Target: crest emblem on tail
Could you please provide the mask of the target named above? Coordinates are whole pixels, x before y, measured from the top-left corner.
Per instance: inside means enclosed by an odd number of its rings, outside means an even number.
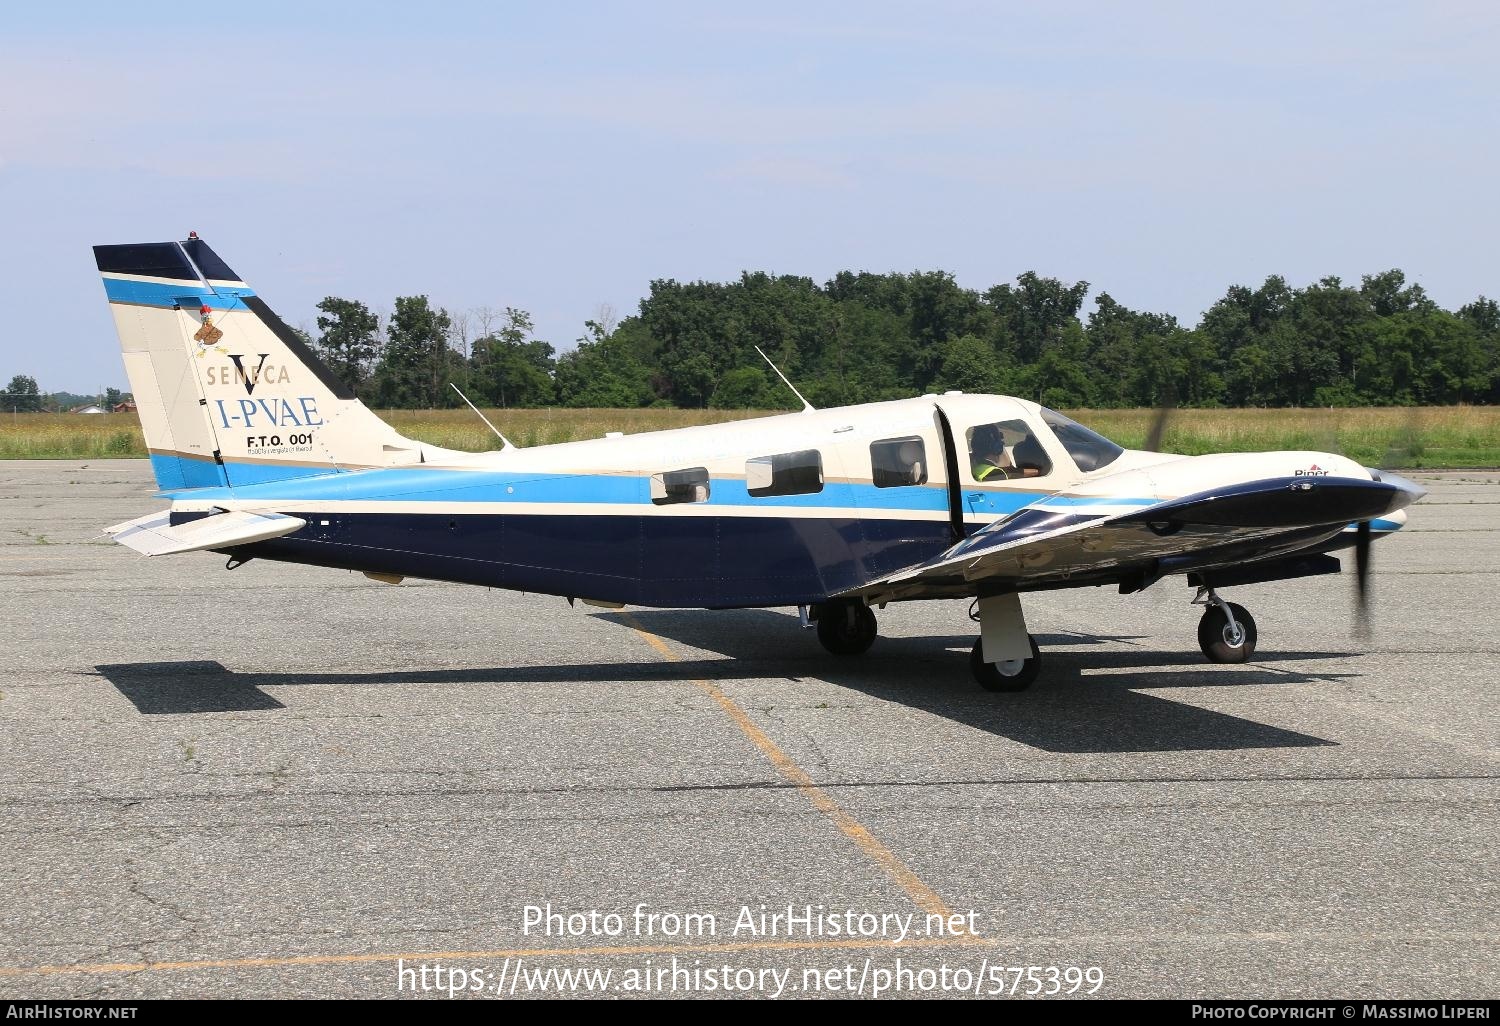
[[[205,305],[200,310],[202,317],[202,324],[192,338],[200,344],[197,354],[201,359],[210,348],[215,348],[220,352],[226,352],[222,348],[218,348],[217,344],[223,336],[223,331],[212,323],[212,319],[209,312],[211,308]]]

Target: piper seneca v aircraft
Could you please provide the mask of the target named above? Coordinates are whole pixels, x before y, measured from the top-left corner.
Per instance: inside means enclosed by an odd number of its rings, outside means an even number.
[[[1197,590],[1199,644],[1211,662],[1245,662],[1256,648],[1256,625],[1247,610],[1219,596],[1221,588],[1339,571],[1333,550],[1353,546],[1362,587],[1371,539],[1399,529],[1422,488],[1328,452],[1281,452],[1184,456],[1126,449],[1049,409],[1015,397],[951,394],[776,416],[735,423],[479,453],[449,451],[403,437],[368,410],[202,240],[94,247],[161,494],[170,508],[109,529],[115,540],[149,556],[205,550],[227,555],[230,570],[258,558],[346,569],[392,584],[412,577],[555,595],[613,607],[799,607],[829,652],[848,657],[869,650],[877,635],[875,608],[896,601],[969,597],[980,629],[970,660],[977,683],[992,691],[1023,691],[1038,675],[1042,655],[1026,627],[1021,595],[1038,590],[1114,585],[1125,595],[1178,575]]]

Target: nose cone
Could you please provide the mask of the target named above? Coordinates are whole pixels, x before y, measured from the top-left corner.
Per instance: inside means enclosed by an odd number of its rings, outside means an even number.
[[[1389,471],[1376,468],[1366,468],[1370,473],[1373,480],[1396,487],[1407,497],[1397,508],[1401,508],[1419,500],[1428,494],[1427,489],[1398,474]]]

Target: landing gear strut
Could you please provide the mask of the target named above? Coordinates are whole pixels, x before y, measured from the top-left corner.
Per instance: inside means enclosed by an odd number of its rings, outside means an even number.
[[[817,617],[817,629],[819,640],[828,652],[838,655],[857,655],[869,650],[877,635],[877,621],[874,613],[861,601],[838,600],[822,604]]]
[[[1254,619],[1244,607],[1221,599],[1212,588],[1200,587],[1192,603],[1206,607],[1198,626],[1198,638],[1200,647],[1209,661],[1217,663],[1243,663],[1250,659],[1255,649],[1257,638],[1257,631]]]
[[[970,616],[981,623],[981,635],[971,651],[970,668],[975,680],[983,689],[993,692],[1017,692],[1025,690],[1037,678],[1041,664],[1041,655],[1036,640],[1027,630],[1019,595],[1012,592],[998,595],[980,596],[971,609]]]

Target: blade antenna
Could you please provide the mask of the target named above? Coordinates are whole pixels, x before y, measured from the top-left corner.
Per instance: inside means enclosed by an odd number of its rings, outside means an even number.
[[[454,383],[450,382],[450,386],[496,436],[502,443],[502,451],[516,448],[485,416]]]
[[[755,350],[773,370],[783,382],[803,404],[803,412],[816,412],[815,409],[762,350],[756,345]]]

